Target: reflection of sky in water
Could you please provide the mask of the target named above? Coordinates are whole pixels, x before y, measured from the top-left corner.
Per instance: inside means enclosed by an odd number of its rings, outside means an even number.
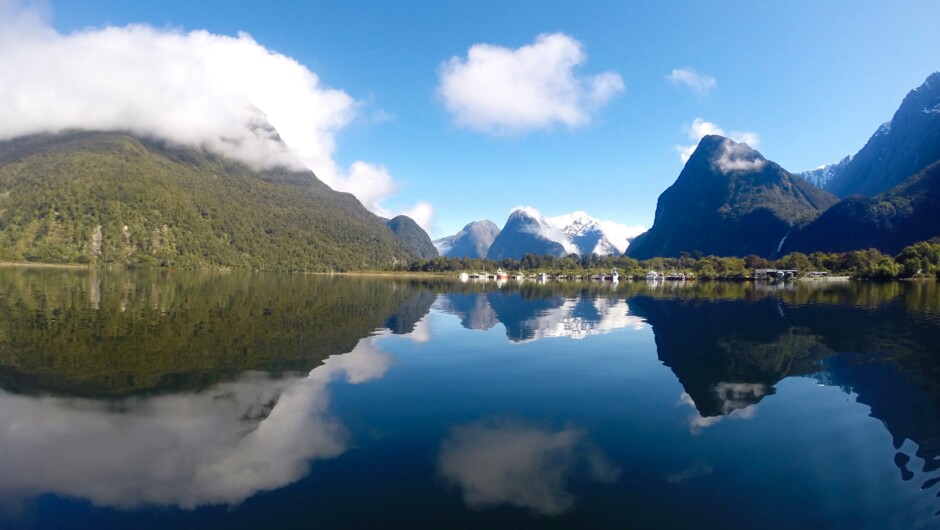
[[[181,506],[173,517],[200,516],[218,504],[219,520],[230,523],[247,509],[278,502],[292,518],[295,509],[312,521],[331,508],[323,526],[340,526],[349,518],[373,511],[391,527],[401,520],[416,521],[415,527],[444,528],[480,522],[479,526],[524,527],[546,522],[577,528],[589,527],[599,512],[616,519],[607,527],[729,527],[746,520],[770,527],[921,528],[935,524],[937,472],[928,441],[936,439],[936,425],[923,424],[936,402],[891,362],[872,363],[823,351],[828,372],[808,378],[816,365],[791,361],[818,359],[811,346],[862,332],[849,314],[830,329],[817,329],[820,319],[806,307],[789,304],[781,317],[776,299],[758,303],[554,296],[531,300],[511,293],[438,295],[431,312],[419,304],[395,317],[406,338],[383,333],[360,340],[352,352],[332,357],[308,373],[278,378],[256,371],[196,393],[135,397],[109,401],[0,394],[0,497],[7,506],[49,492],[107,507]],[[417,504],[434,505],[424,520]],[[752,313],[747,329],[737,324]],[[579,341],[539,339],[568,336]]]
[[[378,348],[382,335],[363,338],[351,353],[331,357],[304,377],[274,379],[262,373],[246,373],[239,379],[198,393],[105,401],[71,398],[29,397],[0,393],[0,447],[4,448],[0,465],[0,493],[5,499],[26,498],[47,492],[86,498],[98,505],[129,508],[144,504],[177,505],[188,509],[205,504],[236,504],[260,491],[278,488],[304,477],[312,459],[334,458],[347,450],[350,439],[342,424],[330,414],[330,380],[341,377],[353,385],[383,377],[393,359]],[[426,329],[415,338],[429,340]]]

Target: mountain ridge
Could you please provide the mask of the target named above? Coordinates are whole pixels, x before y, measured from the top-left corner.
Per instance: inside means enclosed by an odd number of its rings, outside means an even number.
[[[748,146],[718,135],[708,135],[702,139],[675,182],[660,195],[652,228],[636,238],[625,253],[637,259],[656,257],[675,257],[686,251],[727,256],[742,256],[752,254],[769,257],[778,251],[780,242],[793,230],[808,223],[837,200],[834,196],[793,175]]]
[[[178,146],[124,132],[104,131],[70,131],[65,133],[36,135],[0,142],[0,260],[57,263],[112,263],[135,266],[163,266],[215,269],[332,271],[388,267],[414,258],[378,217],[366,210],[353,195],[332,190],[311,172],[282,169],[258,170],[200,148]]]

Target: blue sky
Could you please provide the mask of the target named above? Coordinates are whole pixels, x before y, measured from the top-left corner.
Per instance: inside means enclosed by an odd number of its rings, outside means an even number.
[[[890,118],[905,94],[940,67],[940,1],[883,2],[825,1],[616,2],[304,2],[270,1],[260,3],[197,1],[125,2],[127,1],[51,1],[43,6],[47,21],[59,34],[141,22],[166,31],[186,32],[202,29],[221,36],[248,32],[258,45],[296,60],[319,77],[321,85],[342,91],[356,101],[354,117],[334,131],[336,165],[346,168],[360,160],[383,167],[394,182],[394,191],[380,198],[385,212],[405,211],[420,200],[432,205],[431,237],[449,235],[471,220],[489,218],[501,226],[512,207],[528,204],[551,216],[582,209],[594,216],[630,225],[651,225],[658,195],[675,180],[682,167],[677,146],[693,144],[688,128],[697,117],[729,133],[753,133],[762,154],[794,172],[809,169],[856,152],[880,124]],[[447,61],[464,64],[472,46],[483,44],[504,48],[507,54],[535,42],[541,34],[558,35],[580,46],[582,61],[568,70],[584,87],[601,74],[618,75],[623,87],[583,99],[579,120],[545,119],[544,123],[516,126],[484,125],[463,122],[441,88]],[[672,70],[689,68],[714,82],[698,88],[669,80]]]

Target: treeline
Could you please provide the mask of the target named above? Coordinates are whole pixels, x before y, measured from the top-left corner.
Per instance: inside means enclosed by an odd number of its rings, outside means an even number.
[[[525,254],[521,259],[506,259],[498,261],[484,259],[435,257],[429,260],[418,260],[406,265],[400,265],[394,270],[417,272],[494,272],[498,268],[511,272],[537,273],[543,272],[555,275],[587,275],[602,274],[615,268],[622,276],[642,278],[651,270],[667,274],[673,272],[691,275],[700,279],[746,279],[751,277],[754,269],[777,269],[798,270],[801,275],[816,271],[862,279],[889,279],[919,277],[940,277],[940,237],[906,247],[895,257],[874,249],[837,253],[816,252],[808,255],[796,251],[776,260],[769,260],[752,254],[743,258],[733,257],[704,256],[700,253],[683,253],[677,258],[653,258],[641,261],[624,256],[577,255],[573,253],[561,258],[548,255]]]

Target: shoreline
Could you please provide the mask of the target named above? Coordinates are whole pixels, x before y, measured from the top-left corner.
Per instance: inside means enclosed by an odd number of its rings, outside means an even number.
[[[80,270],[91,269],[93,265],[87,264],[58,264],[29,262],[6,262],[0,261],[0,267],[15,268],[35,268],[58,269],[73,269]]]

